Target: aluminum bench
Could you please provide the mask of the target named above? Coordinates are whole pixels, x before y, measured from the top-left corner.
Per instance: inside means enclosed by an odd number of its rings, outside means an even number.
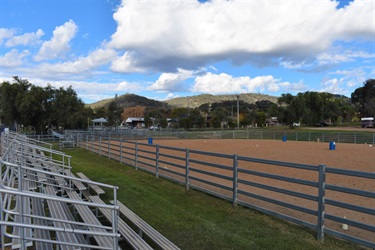
[[[93,213],[88,206],[76,204],[74,204],[74,206],[78,212],[83,221],[88,224],[87,227],[90,231],[93,231],[103,233],[108,233],[108,232]],[[96,241],[98,245],[104,248],[107,247],[112,247],[113,249],[113,240],[111,237],[99,235],[95,235],[93,236]],[[78,192],[72,191],[68,191],[67,193],[69,198],[72,199],[77,200],[81,200],[81,199],[77,193]]]
[[[130,245],[135,249],[145,250],[150,249],[154,249],[148,245],[148,243],[143,240],[140,235],[139,235],[127,224],[118,216],[118,229],[120,233],[125,240]],[[104,216],[108,221],[112,223],[112,216],[111,212],[107,209],[99,208],[99,210]],[[95,203],[102,204],[106,204],[101,200],[99,196],[89,196],[89,200],[90,200]]]
[[[80,192],[84,190],[87,190],[86,186],[81,182],[77,180],[71,180],[71,181],[76,188]],[[69,170],[71,169],[65,169],[65,173],[67,176],[76,178],[76,176]]]
[[[151,226],[138,216],[132,211],[119,201],[116,202],[119,207],[120,212],[139,229],[139,232],[142,237],[143,233],[162,249],[180,249],[175,244],[170,241],[160,233]],[[114,201],[111,201],[112,204],[114,204]]]
[[[17,196],[16,199],[15,211],[21,214],[17,215],[15,215],[14,222],[17,223],[21,223],[30,225],[31,223],[31,218],[28,216],[21,216],[22,213],[24,215],[30,215],[31,211],[31,208],[30,197],[24,196]],[[22,233],[25,238],[32,238],[32,232],[31,228],[13,227],[13,235],[18,237],[22,237]],[[22,245],[21,239],[19,238],[13,238],[12,241],[12,249],[20,249]],[[28,247],[33,245],[33,243],[30,239],[25,241],[25,246]],[[25,188],[29,188],[24,186],[25,190],[28,190]]]
[[[99,185],[87,183],[90,188],[96,192],[96,194],[101,195],[99,194],[103,194],[106,192],[103,189],[98,186]],[[89,180],[90,182],[90,179],[84,174],[80,172],[79,172],[77,173],[76,173],[79,177],[85,180]]]
[[[31,198],[32,206],[32,211],[33,215],[38,216],[45,217],[45,210],[43,200],[42,198]],[[38,229],[34,229],[34,238],[42,239],[47,241],[51,240],[50,234],[48,230]],[[39,250],[48,250],[53,249],[53,245],[52,242],[47,242],[35,241],[35,248]],[[44,226],[48,226],[47,219],[35,218],[33,220],[33,224],[38,225]]]
[[[70,221],[67,215],[67,211],[63,209],[62,203],[57,201],[47,200],[47,202],[49,209],[51,217],[62,221],[67,221],[65,222],[55,221],[53,222],[55,227],[59,228],[63,228],[72,229],[72,225],[68,222]],[[74,244],[79,244],[79,242],[77,238],[74,233],[57,231],[56,234],[58,241]],[[45,186],[47,187],[44,187],[45,194],[53,196],[56,196],[56,191],[54,187],[50,186]],[[62,250],[80,249],[81,248],[77,247],[69,245],[62,245],[61,243],[60,248]]]

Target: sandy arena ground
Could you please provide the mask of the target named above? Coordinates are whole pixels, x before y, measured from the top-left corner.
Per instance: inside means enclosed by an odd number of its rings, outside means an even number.
[[[223,140],[219,139],[185,140],[162,140],[154,139],[153,143],[163,146],[167,146],[219,153],[230,154],[235,154],[248,157],[312,165],[324,164],[329,167],[375,173],[375,146],[364,144],[347,144],[335,143],[336,150],[329,150],[329,143],[305,142],[265,140],[233,140],[227,139]],[[239,163],[242,167],[254,170],[307,180],[317,181],[317,172],[307,171],[299,171],[295,169],[275,166],[269,166],[250,163]],[[363,190],[371,192],[375,192],[375,181],[369,179],[352,177],[340,176],[333,174],[327,174],[327,184],[342,186]],[[316,210],[317,203],[312,201],[296,198],[257,188],[249,188],[246,191],[312,209]],[[375,208],[375,199],[341,193],[327,190],[325,198],[370,208]],[[317,189],[312,187],[287,183],[266,178],[254,177],[251,181],[289,190],[313,195],[317,197]],[[370,224],[375,226],[375,216],[346,210],[328,205],[326,205],[326,214],[330,214]],[[303,219],[316,225],[316,217],[272,204],[254,199],[249,198],[246,201],[258,206],[280,212],[286,215]],[[375,243],[375,234],[357,228],[351,227],[347,230],[342,230],[342,224],[337,222],[326,220],[326,227],[371,241]],[[223,160],[207,157],[203,157],[201,160],[223,164]],[[223,181],[223,184],[230,186],[230,182]]]

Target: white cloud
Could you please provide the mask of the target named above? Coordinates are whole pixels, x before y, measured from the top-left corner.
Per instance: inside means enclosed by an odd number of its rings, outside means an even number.
[[[53,64],[43,63],[37,66],[38,75],[39,74],[49,78],[59,78],[63,76],[67,77],[80,74],[88,74],[95,73],[91,72],[103,65],[108,64],[116,57],[116,52],[111,49],[97,49],[89,54],[88,56],[84,57],[80,57],[73,61],[69,61],[62,63]]]
[[[2,56],[0,56],[0,66],[3,67],[9,68],[12,67],[16,67],[20,66],[24,64],[24,60],[23,59],[31,53],[27,50],[22,51],[21,54],[17,49],[13,49],[11,50]]]
[[[333,64],[331,63],[337,64],[335,63],[349,62],[353,61],[358,58],[363,59],[375,58],[375,53],[370,54],[364,51],[355,51],[347,50],[340,53],[335,53],[325,52],[318,55],[317,58],[319,64]]]
[[[127,56],[122,58],[123,67],[117,65],[116,70],[128,72],[135,63],[134,69],[145,68],[154,69],[155,65],[160,71],[173,71],[177,68],[190,69],[211,62],[228,59],[237,64],[248,62],[261,66],[269,65],[274,59],[283,58],[287,61],[303,61],[329,49],[334,41],[346,40],[365,39],[371,40],[374,29],[372,18],[374,11],[372,0],[356,0],[344,9],[336,9],[337,3],[331,0],[309,1],[248,1],[234,0],[230,1],[214,0],[203,3],[196,1],[156,1],[151,4],[149,0],[131,1],[124,1],[121,6],[113,16],[118,25],[110,43],[114,48],[127,51]]]
[[[38,53],[34,58],[37,61],[59,58],[61,56],[65,55],[70,49],[70,42],[74,37],[79,27],[74,23],[75,22],[71,20],[60,26],[56,27],[53,33],[53,37],[48,41],[44,41]]]
[[[142,83],[134,82],[124,82],[126,81],[118,82],[101,82],[89,81],[81,80],[83,81],[73,80],[62,80],[64,81],[56,80],[47,81],[40,78],[28,78],[28,81],[32,83],[37,86],[46,87],[47,83],[56,88],[62,87],[66,89],[71,85],[78,96],[89,103],[109,98],[113,98],[116,94],[121,95],[125,93],[135,93],[141,91],[144,87]]]
[[[123,55],[117,58],[112,62],[111,69],[112,70],[115,72],[119,72],[126,73],[133,72],[142,73],[146,71],[147,70],[143,67],[138,67],[137,64],[138,64],[134,55],[134,53],[129,52],[125,52]]]
[[[16,32],[16,30],[14,29],[0,28],[0,45],[2,45],[3,41],[7,39],[12,37]]]
[[[44,32],[40,29],[38,29],[37,32],[30,33],[26,33],[22,35],[18,36],[14,36],[7,40],[8,41],[4,44],[8,47],[14,47],[19,45],[23,45],[24,46],[38,44],[41,42],[40,39],[44,34]]]
[[[254,78],[251,78],[247,76],[234,77],[230,75],[224,73],[218,74],[214,74],[210,72],[202,76],[196,77],[194,85],[191,90],[194,92],[216,94],[244,93],[255,92],[262,92],[266,91],[275,93],[284,90],[290,90],[294,91],[303,89],[305,87],[301,82],[299,83],[280,82],[280,79],[275,79],[272,75],[262,76],[258,76]]]
[[[177,73],[165,73],[161,74],[159,78],[147,89],[150,90],[154,90],[164,92],[168,91],[169,92],[184,91],[185,89],[183,85],[183,82],[188,79],[193,77],[194,73],[193,71],[184,70],[179,68]]]
[[[342,78],[340,79],[335,78],[327,80],[326,80],[322,82],[323,88],[319,91],[323,92],[334,93],[348,93],[347,89],[342,88],[343,83],[343,79]]]
[[[365,73],[368,69],[368,67],[357,67],[359,68],[355,68],[343,70],[338,70],[334,72],[331,72],[330,75],[334,75],[337,77],[333,78],[334,79],[335,79],[339,78],[340,83],[342,83],[346,85],[345,89],[346,88],[351,88],[349,89],[356,88],[357,88],[363,85],[362,84],[371,74]],[[327,79],[323,82],[329,81],[333,79],[331,79]],[[346,90],[346,94],[350,91]],[[374,74],[371,75],[374,76]],[[339,92],[334,92],[337,93]]]

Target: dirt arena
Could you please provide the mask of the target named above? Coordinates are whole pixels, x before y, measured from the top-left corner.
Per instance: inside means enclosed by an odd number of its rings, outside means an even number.
[[[256,158],[281,161],[314,165],[324,164],[331,167],[355,170],[367,172],[375,172],[375,145],[361,144],[335,143],[336,150],[329,150],[329,142],[305,142],[265,140],[211,139],[203,140],[160,140],[154,139],[152,143],[161,145],[199,150],[218,153],[233,154]]]
[[[329,167],[375,173],[375,145],[361,144],[347,144],[335,143],[335,150],[329,150],[329,142],[305,142],[265,140],[235,140],[225,139],[175,140],[162,140],[154,139],[153,143],[163,146],[167,146],[219,153],[230,154],[235,154],[248,157],[304,164],[315,165],[324,164]],[[375,192],[375,184],[374,180],[331,174],[327,174],[327,184],[336,185],[363,190],[371,192]],[[355,205],[371,208],[375,208],[375,199],[326,190],[326,198]],[[317,173],[313,173],[305,171],[296,171],[296,169],[273,166],[263,166],[259,168],[264,172],[282,175],[300,179],[317,181]],[[355,212],[348,210],[326,205],[326,213],[373,225],[375,225],[375,216]],[[277,211],[292,217],[301,218],[316,225],[316,217],[279,206],[264,202],[255,199],[246,201],[254,205]],[[316,209],[316,203],[308,200],[291,198],[284,195],[276,194],[266,190],[254,188],[248,191],[254,193],[312,209]],[[268,185],[317,196],[317,189],[308,186],[288,184],[284,182],[263,178],[258,178],[256,182]],[[375,243],[375,234],[367,231],[352,227],[344,231],[341,223],[333,221],[326,220],[326,227],[371,241]],[[315,176],[308,176],[310,174]]]

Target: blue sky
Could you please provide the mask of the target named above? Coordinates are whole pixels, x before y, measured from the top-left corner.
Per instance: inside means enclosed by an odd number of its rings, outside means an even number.
[[[38,86],[72,87],[86,104],[127,93],[132,93],[158,100],[202,94],[215,94],[259,93],[279,96],[283,93],[295,94],[307,91],[322,91],[349,96],[356,88],[361,87],[366,79],[375,78],[375,0],[336,1],[324,0],[217,0],[207,1],[185,0],[0,0],[0,82],[12,80],[12,76],[19,76]]]

